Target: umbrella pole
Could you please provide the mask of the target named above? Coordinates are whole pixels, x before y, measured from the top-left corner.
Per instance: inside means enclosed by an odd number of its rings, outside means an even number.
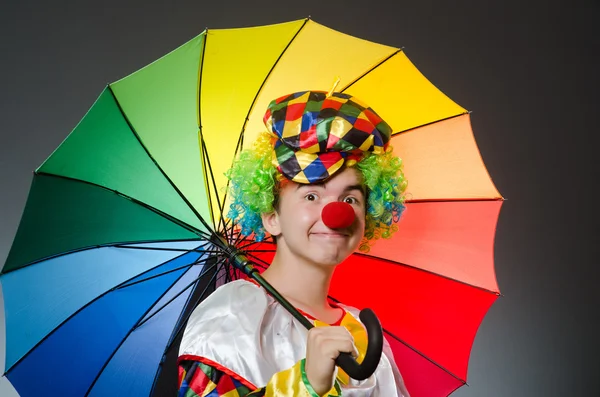
[[[309,330],[315,326],[303,315],[288,301],[269,283],[265,280],[249,259],[239,250],[233,247],[229,246],[225,249],[229,255],[230,260],[233,266],[241,271],[249,277],[254,280],[262,287],[305,327]]]
[[[360,365],[349,353],[340,353],[336,360],[336,364],[346,372],[352,378],[360,381],[366,379],[372,375],[379,363],[383,347],[383,333],[381,325],[377,317],[371,309],[366,308],[360,312],[359,317],[367,331],[368,343],[365,355]],[[222,236],[216,234],[212,236],[211,241],[220,247],[227,255],[232,265],[239,270],[255,281],[261,286],[304,326],[309,330],[315,326],[305,317],[271,285],[264,279],[243,252],[228,244],[226,239]]]

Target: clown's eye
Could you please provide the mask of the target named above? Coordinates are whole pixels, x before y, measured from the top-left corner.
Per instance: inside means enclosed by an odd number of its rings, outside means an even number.
[[[346,203],[351,204],[357,204],[358,202],[358,200],[354,197],[347,197],[342,200]]]
[[[305,196],[305,200],[310,201],[316,201],[318,197],[317,195],[313,193],[310,193]]]

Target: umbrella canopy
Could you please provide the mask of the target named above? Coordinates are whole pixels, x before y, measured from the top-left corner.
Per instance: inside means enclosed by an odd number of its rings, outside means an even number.
[[[261,117],[271,99],[302,90],[329,90],[336,77],[340,79],[336,91],[348,93],[368,103],[394,129],[391,145],[404,162],[409,194],[406,211],[392,240],[379,240],[368,254],[355,254],[336,270],[331,293],[332,298],[359,308],[371,307],[379,316],[412,396],[445,396],[465,383],[470,349],[479,324],[499,293],[493,266],[493,240],[502,199],[487,173],[474,140],[468,112],[444,95],[421,74],[400,49],[357,39],[307,19],[274,25],[239,29],[208,30],[134,74],[109,85],[61,146],[36,171],[20,226],[0,278],[5,303],[6,331],[6,375],[20,395],[151,395],[162,360],[185,321],[184,309],[193,304],[191,294],[216,281],[222,261],[211,242],[214,231],[236,240],[222,214],[226,204],[226,172],[236,154],[264,130]],[[268,243],[238,241],[260,261],[269,261],[273,247]]]

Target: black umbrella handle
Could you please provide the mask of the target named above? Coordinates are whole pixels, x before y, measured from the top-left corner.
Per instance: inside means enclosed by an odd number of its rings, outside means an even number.
[[[379,320],[373,311],[369,307],[360,311],[359,318],[364,325],[367,331],[368,339],[367,351],[363,360],[360,364],[348,353],[341,353],[336,360],[336,365],[343,369],[350,377],[356,380],[363,380],[369,378],[375,371],[380,361],[383,348],[383,331]]]
[[[379,320],[371,309],[365,308],[359,314],[359,318],[366,328],[368,339],[367,351],[363,360],[360,364],[348,353],[341,353],[335,361],[337,366],[344,370],[351,378],[361,381],[370,377],[375,371],[380,361],[383,347],[383,331]],[[272,286],[266,281],[254,267],[251,261],[242,253],[233,247],[227,245],[227,249],[231,263],[238,269],[254,280],[266,290],[290,313],[307,329],[311,329],[315,326],[303,315]]]

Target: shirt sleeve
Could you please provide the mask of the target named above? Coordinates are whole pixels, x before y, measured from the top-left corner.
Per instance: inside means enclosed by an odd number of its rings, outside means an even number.
[[[301,360],[289,369],[276,373],[265,386],[260,388],[252,387],[250,383],[232,373],[198,361],[185,360],[179,363],[179,388],[178,397],[216,397],[220,396],[227,397],[267,397],[282,396],[291,397],[295,396],[304,397],[338,397],[342,395],[337,380],[330,391],[321,396],[316,393],[308,381],[304,367],[305,360]]]

